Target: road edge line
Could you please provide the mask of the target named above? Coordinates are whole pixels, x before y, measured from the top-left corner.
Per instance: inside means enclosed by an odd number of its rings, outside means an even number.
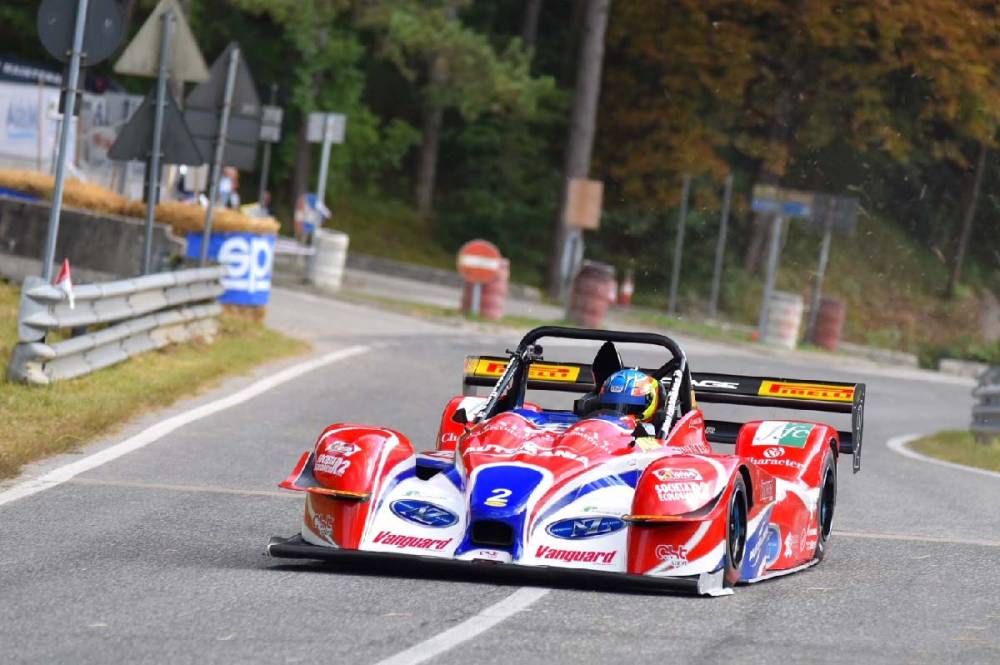
[[[887,447],[894,452],[906,457],[928,463],[977,474],[998,479],[1000,479],[1000,472],[997,472],[938,459],[914,451],[907,446],[924,435],[916,434],[908,434],[890,438],[886,443]]]
[[[82,473],[96,468],[156,441],[186,425],[247,401],[309,372],[348,358],[368,352],[371,348],[361,344],[328,353],[286,368],[270,376],[261,379],[230,395],[199,406],[168,418],[152,425],[125,440],[80,459],[56,468],[38,477],[21,482],[0,493],[0,506],[30,496],[59,485]]]
[[[552,589],[531,587],[522,587],[495,604],[489,606],[462,622],[438,634],[385,659],[379,661],[374,665],[417,665],[448,651],[462,643],[470,640],[512,616],[526,609],[549,593]]]

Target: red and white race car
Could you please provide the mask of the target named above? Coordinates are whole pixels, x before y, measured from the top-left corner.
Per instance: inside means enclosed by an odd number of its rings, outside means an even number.
[[[271,539],[267,551],[273,557],[333,559],[351,555],[432,557],[464,562],[490,562],[594,575],[616,575],[666,588],[713,595],[729,593],[731,587],[801,570],[820,561],[827,550],[836,500],[838,456],[852,453],[854,472],[860,468],[865,384],[691,373],[683,350],[670,338],[655,334],[544,327],[530,331],[508,357],[469,357],[465,364],[465,395],[453,398],[444,410],[435,449],[421,452],[402,433],[376,426],[338,423],[327,427],[280,487],[305,493],[304,516],[299,536]],[[624,368],[616,343],[648,344],[667,353],[662,366],[644,371],[661,384],[664,400],[648,423],[595,409],[597,391],[607,377]],[[697,401],[845,413],[851,416],[850,432],[812,421],[771,420],[742,423],[706,420]],[[544,361],[538,341],[544,337],[602,342],[592,364]],[[528,390],[576,392],[571,409],[547,409],[525,400]],[[474,396],[475,387],[492,387],[489,397]],[[735,446],[726,452],[713,450],[713,445]]]

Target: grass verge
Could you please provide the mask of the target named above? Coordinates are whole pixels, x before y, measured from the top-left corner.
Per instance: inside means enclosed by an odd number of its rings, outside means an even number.
[[[986,444],[978,443],[969,431],[944,431],[933,435],[919,439],[910,444],[910,448],[919,453],[950,462],[1000,472],[1000,438],[994,438],[991,443]]]
[[[226,314],[221,320],[221,332],[213,344],[195,343],[168,347],[133,358],[127,362],[76,379],[45,386],[29,386],[1,382],[0,390],[0,479],[16,475],[23,464],[47,456],[72,450],[110,432],[130,419],[146,411],[167,406],[180,398],[206,390],[226,377],[245,373],[263,362],[304,352],[309,345],[240,317]],[[18,289],[0,281],[0,367],[5,375],[11,349],[16,340]]]

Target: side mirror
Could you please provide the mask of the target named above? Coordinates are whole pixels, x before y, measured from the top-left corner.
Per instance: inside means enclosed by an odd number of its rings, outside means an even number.
[[[454,412],[451,418],[453,422],[464,425],[468,425],[468,416],[464,408],[460,408]]]

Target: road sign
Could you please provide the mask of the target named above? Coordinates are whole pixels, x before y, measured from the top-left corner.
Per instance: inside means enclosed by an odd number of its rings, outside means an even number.
[[[307,140],[311,143],[322,143],[327,141],[334,144],[342,144],[345,138],[346,126],[346,115],[338,113],[331,113],[313,112],[308,115]]]
[[[828,223],[832,231],[844,235],[853,235],[857,223],[858,202],[857,198],[853,197],[838,196],[816,193],[811,220],[814,224],[824,229]]]
[[[161,0],[142,26],[116,63],[114,69],[115,73],[149,77],[158,77],[159,59],[162,38],[161,17],[165,12],[170,11],[174,20],[168,68],[169,78],[182,81],[201,82],[209,79],[209,72],[204,60],[177,0]]]
[[[568,183],[565,213],[565,223],[569,226],[582,229],[595,230],[599,228],[603,198],[603,181],[580,178],[571,178]]]
[[[144,99],[139,107],[121,130],[116,140],[108,152],[110,158],[118,161],[137,160],[147,160],[150,156],[153,134],[155,107],[155,96],[152,90]],[[206,158],[199,150],[172,95],[168,93],[165,98],[164,120],[161,150],[163,161],[170,164],[200,165],[206,162]]]
[[[261,104],[246,61],[239,51],[233,83],[230,111],[222,160],[222,164],[245,170],[253,170],[256,166],[256,149],[261,131]],[[220,115],[224,106],[226,83],[231,52],[240,47],[233,41],[211,66],[208,80],[196,86],[186,98],[184,116],[202,154],[208,156],[213,154],[220,129]]]
[[[262,106],[260,138],[261,141],[269,143],[279,143],[281,140],[281,133],[283,118],[283,111],[282,107],[269,105]]]
[[[477,239],[467,243],[459,250],[457,258],[457,269],[464,280],[474,284],[480,284],[489,282],[496,278],[501,270],[502,256],[498,248],[493,244],[485,240]]]
[[[89,0],[84,30],[81,66],[92,66],[101,62],[111,55],[119,46],[124,35],[123,15],[118,0]],[[48,52],[55,58],[63,62],[69,62],[73,39],[77,8],[77,3],[64,0],[42,0],[37,17],[37,26],[40,40]]]
[[[765,185],[755,185],[753,189],[753,195],[751,207],[754,212],[769,213],[777,214],[786,217],[800,217],[809,218],[812,214],[814,199],[814,193],[787,189]]]

